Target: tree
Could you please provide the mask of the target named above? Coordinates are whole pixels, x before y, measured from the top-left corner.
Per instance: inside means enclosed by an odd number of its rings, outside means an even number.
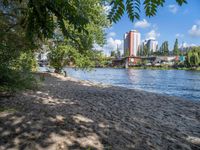
[[[193,47],[192,49],[188,51],[186,57],[187,55],[186,60],[187,64],[191,67],[198,67],[200,64],[200,47]]]
[[[151,16],[155,16],[157,12],[159,6],[161,6],[163,7],[165,3],[165,0],[144,0],[144,2],[141,0],[109,0],[111,1],[110,5],[112,6],[111,10],[108,16],[110,20],[116,23],[116,22],[120,20],[120,19],[126,11],[128,15],[128,16],[131,21],[133,21],[140,18],[140,14],[141,10],[140,11],[141,2],[143,2],[143,4],[142,4],[145,11],[146,16],[151,17]],[[176,1],[180,6],[188,2],[185,0],[176,0]]]
[[[50,1],[50,0],[43,1],[33,0],[18,0],[14,1],[10,0],[3,0],[0,4],[3,7],[0,7],[0,17],[4,19],[8,17],[7,22],[3,21],[2,31],[4,31],[5,35],[8,36],[8,32],[14,31],[19,28],[18,32],[22,34],[24,39],[19,39],[18,42],[19,43],[7,42],[16,45],[21,42],[25,44],[26,41],[30,41],[39,46],[37,42],[44,42],[45,38],[51,38],[55,39],[57,35],[55,31],[59,31],[61,39],[67,39],[67,44],[73,45],[73,47],[76,47],[81,53],[86,50],[92,49],[94,42],[102,46],[105,42],[104,34],[104,30],[109,24],[107,18],[107,14],[104,12],[103,5],[101,5],[101,0],[88,0],[86,4],[84,0],[63,1],[63,0]],[[6,38],[5,36],[0,36],[4,41]],[[33,45],[33,43],[30,43],[29,46]],[[21,51],[21,48],[17,49]]]
[[[146,45],[147,49],[147,52],[146,52],[148,56],[151,55],[151,48],[149,43],[148,41]]]
[[[125,12],[127,12],[129,17],[132,21],[136,18],[139,19],[141,0],[125,0],[127,1],[119,0],[98,0],[90,1],[92,0],[87,1],[87,3],[83,0],[63,1],[65,0],[54,0],[56,1],[48,0],[43,1],[37,0],[18,0],[14,1],[10,0],[3,0],[0,4],[2,7],[1,15],[8,15],[13,17],[17,17],[20,13],[21,17],[16,23],[11,25],[8,29],[12,29],[14,25],[15,26],[22,25],[26,31],[26,35],[34,42],[38,37],[43,38],[52,38],[54,35],[54,31],[56,27],[59,27],[65,36],[72,39],[77,42],[73,35],[69,33],[64,23],[67,22],[74,27],[74,29],[80,32],[83,31],[87,32],[84,27],[86,24],[90,23],[90,19],[92,19],[88,17],[87,11],[95,14],[99,13],[92,8],[96,8],[98,6],[102,6],[110,2],[111,10],[108,16],[109,19],[114,22],[118,21]],[[159,6],[163,6],[165,2],[164,0],[155,1],[153,0],[145,0],[143,4],[144,6],[146,16],[154,16],[156,13]],[[11,14],[4,11],[8,9],[13,9],[19,13]],[[180,5],[186,3],[186,0],[175,0]]]
[[[173,52],[174,55],[179,55],[180,53],[178,46],[178,39],[176,39],[175,42]]]
[[[131,54],[130,53],[129,49],[126,49],[125,52],[124,56],[127,57]]]
[[[95,67],[104,67],[108,66],[110,62],[110,58],[106,57],[103,53],[102,51],[94,51],[94,54],[95,58],[94,56],[95,63]]]
[[[118,47],[117,48],[116,56],[114,57],[119,58],[121,57],[121,53]]]
[[[19,1],[14,1],[8,6],[10,7],[4,7],[3,3],[4,2],[0,1],[0,54],[0,92],[3,91],[14,91],[30,87],[35,84],[31,81],[33,81],[32,75],[29,73],[34,70],[35,70],[36,66],[36,62],[33,53],[36,48],[36,45],[32,44],[26,36],[26,33],[23,26],[23,16],[22,12],[17,9],[13,9],[19,6],[22,10],[23,8],[23,4],[24,3],[20,4]]]
[[[22,25],[26,31],[28,37],[33,41],[38,37],[43,38],[49,38],[53,37],[54,30],[58,24],[59,28],[63,31],[63,34],[71,38],[73,38],[66,29],[65,25],[64,25],[66,20],[70,23],[69,24],[73,25],[76,30],[81,31],[83,30],[83,26],[88,23],[90,21],[87,15],[83,14],[86,12],[84,10],[86,6],[89,10],[89,4],[91,8],[92,7],[95,6],[90,3],[84,3],[83,1],[75,0],[71,1],[57,0],[54,1],[48,0],[43,1],[39,0],[18,0],[14,1],[10,0],[3,0],[0,4],[5,7],[1,7],[2,11],[1,10],[1,15],[8,15],[14,17],[18,17],[19,13],[21,16],[21,20],[17,20],[17,22],[13,25],[15,26]],[[8,9],[10,9],[20,12],[16,14],[11,14],[4,11]]]
[[[164,41],[161,46],[159,50],[161,54],[161,55],[168,56],[169,55],[168,42],[169,41]]]
[[[151,48],[150,53],[151,56],[155,54],[154,53],[152,49]]]
[[[144,44],[143,47],[143,52],[144,56],[148,56],[148,48],[146,44]]]
[[[168,41],[165,41],[164,44],[164,50],[163,51],[165,56],[168,56],[169,54]]]
[[[19,75],[19,79],[24,78],[25,74],[21,74],[22,63],[17,59],[22,58],[24,59],[26,55],[20,56],[24,53],[29,52],[33,54],[35,50],[39,49],[42,44],[50,39],[51,39],[55,45],[52,49],[51,64],[56,67],[56,72],[60,72],[61,68],[65,65],[67,58],[70,58],[68,62],[73,62],[76,66],[81,68],[94,67],[92,60],[94,56],[93,51],[93,45],[96,43],[102,46],[105,42],[104,34],[104,30],[109,24],[106,13],[104,12],[103,5],[100,4],[100,0],[88,0],[86,4],[84,0],[63,1],[57,0],[53,1],[49,0],[42,1],[36,0],[18,0],[14,1],[10,0],[4,0],[0,2],[0,77],[0,81],[6,81],[1,83],[0,87],[5,85],[12,85],[16,84],[15,79],[16,75]],[[61,57],[61,61],[57,59]],[[16,68],[14,65],[18,63]]]
[[[87,51],[87,53],[83,54],[81,54],[78,50],[73,47],[69,45],[59,45],[59,46],[51,50],[51,51],[49,54],[50,65],[55,68],[55,72],[57,73],[61,73],[62,69],[67,65],[74,64],[72,65],[78,68],[88,69],[95,66],[95,62],[97,59],[101,59],[102,55],[98,53],[95,51]]]
[[[116,56],[115,51],[111,51],[110,57],[111,56],[112,57]]]
[[[132,21],[136,18],[139,19],[139,14],[140,0],[86,0],[73,0],[69,1],[59,0],[1,0],[0,4],[0,71],[1,75],[7,71],[4,70],[9,70],[14,71],[12,66],[21,55],[28,50],[32,53],[40,47],[45,40],[50,39],[54,39],[55,41],[57,35],[56,30],[58,30],[61,35],[59,35],[59,43],[57,40],[57,49],[60,44],[72,48],[70,55],[74,57],[74,61],[78,66],[82,67],[86,65],[86,60],[90,61],[89,57],[93,55],[93,47],[94,43],[101,45],[105,43],[104,36],[104,30],[108,24],[103,6],[108,2],[112,2],[110,4],[112,8],[108,16],[111,21],[115,22],[119,20],[125,11],[128,12],[129,17]],[[157,8],[159,6],[163,6],[164,0],[155,1],[151,0],[144,0],[145,11],[147,16],[152,16],[156,14]],[[179,5],[187,2],[184,0],[176,0]],[[4,80],[8,76],[4,75],[0,79]],[[77,56],[80,56],[80,60]],[[81,58],[85,56],[85,59]],[[85,61],[82,63],[79,61]]]
[[[101,57],[101,55],[97,53],[95,49],[94,48],[94,44],[97,44],[101,46],[105,43],[104,33],[104,29],[109,25],[106,14],[104,12],[102,5],[95,5],[100,0],[88,0],[83,13],[85,14],[90,21],[90,22],[83,27],[83,29],[88,32],[80,32],[76,30],[75,30],[74,26],[69,23],[70,22],[65,21],[65,27],[67,30],[69,34],[73,35],[73,39],[63,36],[61,31],[56,33],[54,33],[55,37],[60,37],[58,38],[54,38],[54,44],[55,42],[57,48],[53,48],[52,50],[50,59],[51,61],[51,65],[57,68],[56,72],[60,73],[61,69],[70,62],[72,62],[74,66],[81,68],[85,68],[94,67],[95,62],[98,58],[96,57]],[[92,8],[89,7],[91,4]],[[59,31],[59,28],[56,30]],[[58,53],[58,55],[55,54]]]
[[[142,46],[140,46],[138,52],[137,50],[138,56],[143,56],[143,50]]]
[[[63,68],[67,63],[68,62],[64,59],[67,59],[67,54],[69,50],[69,48],[68,47],[64,47],[59,46],[59,47],[54,48],[56,49],[52,49],[48,56],[50,63],[51,66],[54,67],[55,71],[55,73],[61,73],[61,71]]]
[[[137,52],[137,56],[140,56],[141,55],[139,49]]]

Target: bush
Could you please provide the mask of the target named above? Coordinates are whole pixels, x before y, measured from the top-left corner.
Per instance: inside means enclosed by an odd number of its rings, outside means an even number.
[[[34,55],[31,51],[27,51],[29,52],[24,52],[20,54],[19,58],[15,61],[15,64],[13,64],[14,69],[17,70],[24,72],[36,71],[38,66],[37,63],[37,62]]]
[[[30,52],[24,53],[24,52],[20,54],[18,58],[13,59],[8,65],[0,65],[0,92],[12,92],[20,90],[29,89],[35,88],[37,85],[36,79],[34,77],[31,72],[36,70],[37,64],[35,59],[33,53],[29,51]]]
[[[13,70],[8,68],[0,68],[0,92],[14,92],[20,90],[28,89],[32,89],[38,86],[36,80],[31,73],[25,73],[17,70]]]

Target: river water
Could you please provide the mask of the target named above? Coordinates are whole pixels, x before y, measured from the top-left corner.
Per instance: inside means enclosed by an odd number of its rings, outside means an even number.
[[[97,68],[91,71],[87,71],[77,70],[71,68],[67,68],[64,70],[66,70],[69,76],[77,78],[83,80],[87,80],[104,84],[108,84],[116,86],[120,86],[133,89],[138,89],[151,92],[159,93],[172,96],[176,96],[191,100],[196,100],[200,101],[200,72],[196,71],[173,70],[141,70],[125,69],[103,68]]]

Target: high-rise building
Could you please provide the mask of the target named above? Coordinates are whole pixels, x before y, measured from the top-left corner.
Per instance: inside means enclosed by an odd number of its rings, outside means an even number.
[[[149,39],[147,42],[147,48],[148,48],[150,52],[156,52],[158,48],[158,41],[157,41],[154,39]]]
[[[131,30],[130,32],[126,33],[125,32],[124,39],[124,53],[125,57],[128,51],[129,56],[137,56],[138,52],[140,49],[140,44],[141,34],[136,30]]]

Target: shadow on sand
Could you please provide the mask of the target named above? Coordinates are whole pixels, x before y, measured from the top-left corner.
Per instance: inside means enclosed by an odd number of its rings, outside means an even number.
[[[81,83],[70,81],[63,81],[58,78],[52,77],[46,77],[44,84],[39,91],[30,91],[18,94],[14,97],[8,98],[0,98],[0,106],[6,108],[12,108],[11,112],[9,110],[0,112],[0,149],[4,150],[11,149],[30,150],[35,149],[70,150],[74,149],[81,150],[93,150],[111,149],[116,150],[135,149],[139,150],[148,149],[200,149],[199,142],[191,142],[191,140],[187,140],[188,136],[200,138],[200,126],[199,112],[196,110],[186,109],[184,113],[176,108],[171,111],[161,109],[159,103],[162,100],[157,100],[158,104],[152,102],[156,95],[153,95],[146,100],[146,93],[135,92],[127,89],[115,87],[99,87],[82,85]],[[195,123],[189,127],[188,125],[191,121],[191,117],[196,117]],[[180,102],[185,107],[191,103]],[[164,98],[161,103],[167,103],[168,99]],[[174,120],[171,116],[175,116],[179,119]],[[143,99],[147,102],[138,101],[138,99]],[[185,116],[186,112],[189,116]]]

